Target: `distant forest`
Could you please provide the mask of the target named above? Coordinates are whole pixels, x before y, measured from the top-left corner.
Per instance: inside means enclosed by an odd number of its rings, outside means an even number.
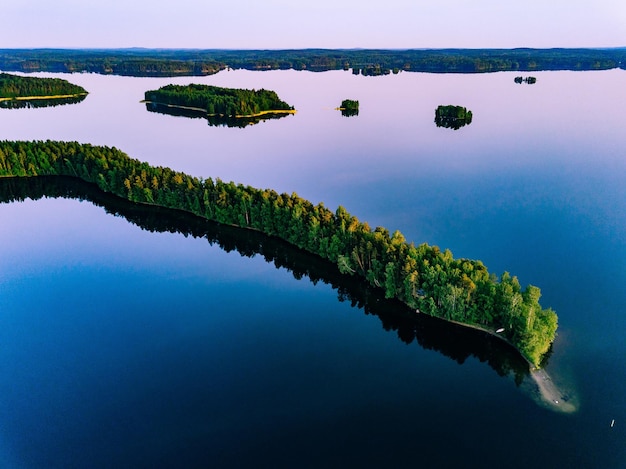
[[[136,49],[0,49],[0,70],[28,72],[85,72],[133,76],[201,76],[213,74],[228,68],[235,69],[262,70],[287,69],[317,71],[340,70],[352,70],[352,73],[370,76],[382,75],[404,71],[442,73],[480,73],[502,71],[585,70],[603,70],[626,67],[626,48],[600,49],[525,49],[430,49],[426,50],[340,49],[264,50]]]

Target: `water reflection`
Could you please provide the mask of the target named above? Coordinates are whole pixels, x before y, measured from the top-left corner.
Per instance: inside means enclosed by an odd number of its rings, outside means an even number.
[[[50,107],[72,104],[76,104],[82,102],[86,97],[86,95],[81,95],[72,97],[58,98],[35,99],[29,100],[17,100],[15,99],[0,101],[0,108],[9,109],[35,108]]]
[[[342,107],[341,112],[342,116],[347,117],[359,116],[359,112],[358,108],[356,109],[343,109]]]
[[[45,197],[59,197],[86,200],[105,209],[107,213],[122,217],[147,231],[179,233],[198,238],[206,238],[211,245],[216,244],[226,252],[237,251],[241,256],[252,257],[259,255],[278,268],[286,268],[298,280],[307,277],[314,285],[321,281],[337,291],[339,301],[347,302],[368,314],[377,315],[386,331],[395,331],[399,339],[408,344],[416,342],[423,348],[437,351],[461,364],[471,356],[487,364],[501,376],[512,374],[518,387],[529,374],[528,365],[513,348],[501,341],[483,332],[455,325],[424,315],[418,315],[399,302],[386,299],[381,291],[369,287],[354,277],[341,275],[335,265],[277,239],[257,232],[218,224],[176,210],[138,205],[102,192],[94,186],[76,179],[56,176],[31,178],[0,178],[0,203],[7,203],[24,200],[28,198],[35,200]]]
[[[219,126],[243,128],[247,126],[256,124],[266,120],[283,118],[291,114],[289,113],[268,113],[261,116],[247,117],[231,117],[215,115],[209,115],[203,110],[173,106],[151,102],[146,102],[146,111],[175,116],[179,116],[191,118],[206,118],[209,126]]]

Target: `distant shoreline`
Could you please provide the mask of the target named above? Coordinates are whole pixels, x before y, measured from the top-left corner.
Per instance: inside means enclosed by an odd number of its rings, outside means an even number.
[[[610,48],[556,48],[546,49],[526,48],[504,49],[296,49],[270,50],[190,49],[91,49],[87,48],[71,49],[0,49],[0,71],[86,73],[146,77],[189,76],[208,76],[228,69],[265,70],[305,70],[317,72],[333,70],[351,70],[355,74],[365,76],[376,76],[402,72],[449,73],[485,73],[506,71],[531,72],[562,70],[587,71],[595,70],[626,69],[626,47]]]

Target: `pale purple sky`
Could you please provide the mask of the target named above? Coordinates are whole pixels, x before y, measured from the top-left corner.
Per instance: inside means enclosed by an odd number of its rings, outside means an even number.
[[[0,20],[0,48],[37,47],[60,47],[239,48],[246,49],[263,48],[420,48],[605,47],[626,46],[626,0],[384,0],[375,2],[366,0],[196,0],[17,0],[2,6]]]

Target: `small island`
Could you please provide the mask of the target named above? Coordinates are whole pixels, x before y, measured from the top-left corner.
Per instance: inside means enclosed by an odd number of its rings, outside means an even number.
[[[237,126],[237,119],[245,124],[258,122],[259,120],[292,114],[296,112],[294,107],[281,100],[274,91],[262,89],[257,90],[226,88],[202,84],[179,85],[170,84],[155,90],[145,91],[145,102],[149,110],[171,114],[207,117],[210,125],[222,125]]]
[[[525,78],[521,76],[517,76],[516,78],[515,76],[514,82],[518,84],[524,83],[529,84],[535,84],[537,80],[535,76],[529,76]]]
[[[472,111],[466,109],[465,107],[452,105],[439,105],[435,112],[435,122],[438,127],[450,128],[456,130],[464,126],[471,124],[472,120]]]
[[[34,107],[41,107],[75,103],[83,100],[88,93],[85,89],[79,86],[62,79],[52,78],[26,77],[3,73],[0,73],[0,107],[7,108]]]
[[[337,109],[341,111],[343,117],[358,116],[359,112],[359,101],[357,100],[344,99],[341,104]]]
[[[386,298],[401,301],[417,315],[424,314],[485,331],[512,344],[532,367],[539,366],[543,357],[549,350],[556,334],[557,316],[553,310],[542,308],[539,303],[540,289],[532,285],[522,288],[517,278],[505,271],[499,278],[489,273],[481,261],[453,257],[451,252],[425,243],[416,246],[408,242],[398,230],[392,233],[382,227],[372,228],[349,213],[341,205],[333,212],[320,203],[316,205],[294,194],[280,194],[270,189],[260,189],[215,179],[201,179],[164,167],[156,167],[129,157],[118,149],[71,142],[49,141],[44,142],[0,141],[0,177],[69,176],[94,184],[101,190],[134,202],[182,210],[218,223],[256,231],[278,238],[336,265],[340,273],[353,276],[381,291]]]

